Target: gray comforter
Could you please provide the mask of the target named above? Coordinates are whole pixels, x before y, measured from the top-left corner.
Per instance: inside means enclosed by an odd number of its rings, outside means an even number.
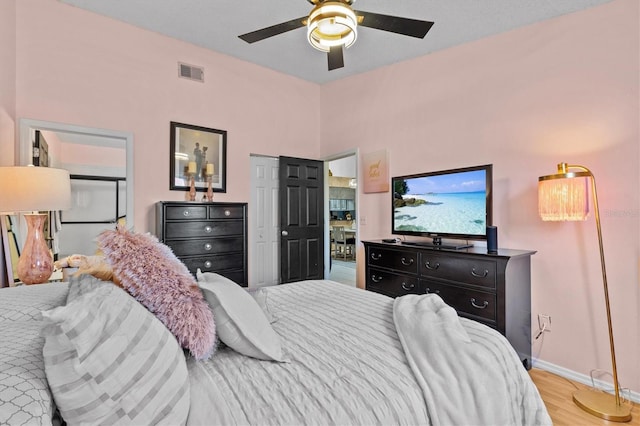
[[[474,404],[502,405],[509,404],[509,418],[501,424],[551,424],[549,417],[536,389],[514,352],[503,337],[493,330],[472,321],[461,319],[458,323],[475,346],[487,348],[480,370],[494,369],[507,377],[494,385],[503,387],[494,391],[482,387],[483,395],[474,394],[475,390],[459,384],[472,382],[459,379],[469,374],[468,366],[457,371],[449,366],[449,381],[436,381],[424,376],[416,377],[405,353],[394,322],[394,299],[329,281],[306,281],[267,289],[267,306],[274,319],[273,327],[280,336],[290,361],[286,363],[262,361],[240,355],[229,349],[222,349],[208,362],[187,361],[191,380],[191,405],[189,425],[228,425],[232,424],[283,425],[311,424],[316,425],[354,425],[483,424],[481,418],[470,422],[479,407],[471,406],[472,412],[466,413],[467,406],[457,407],[459,422],[449,409],[444,416],[439,411],[438,399],[453,395],[455,401],[471,401],[451,392],[467,392]],[[429,394],[423,392],[424,383],[430,383]],[[448,357],[455,364],[455,354],[450,353]],[[439,355],[438,362],[442,368],[443,359]]]

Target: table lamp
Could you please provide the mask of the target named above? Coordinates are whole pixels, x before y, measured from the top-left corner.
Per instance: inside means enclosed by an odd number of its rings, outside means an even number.
[[[596,226],[599,244],[601,267],[609,337],[610,350],[613,374],[614,395],[593,389],[577,390],[573,395],[574,402],[582,409],[591,414],[609,421],[626,422],[631,420],[631,408],[627,405],[622,405],[619,390],[611,316],[599,211],[595,179],[591,171],[584,166],[559,163],[557,174],[539,177],[538,191],[539,213],[543,221],[567,221],[586,220],[589,212],[589,193],[588,182],[590,181],[594,205]],[[572,168],[579,171],[570,171]]]
[[[24,284],[38,284],[47,282],[53,271],[53,258],[45,239],[43,228],[48,215],[39,211],[63,210],[70,208],[71,202],[70,175],[67,170],[45,167],[23,166],[25,167],[0,167],[0,214],[23,213],[27,224],[27,234],[17,267],[18,277]]]

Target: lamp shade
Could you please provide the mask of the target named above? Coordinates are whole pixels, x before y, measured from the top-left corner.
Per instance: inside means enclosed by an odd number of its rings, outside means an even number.
[[[0,213],[8,213],[38,211],[65,210],[71,207],[71,188],[69,172],[67,170],[47,167],[18,166],[16,167],[0,167]]]
[[[590,174],[586,172],[574,172],[570,173],[562,173],[540,177],[538,185],[538,208],[540,217],[545,221],[583,221],[587,219],[589,212],[589,192],[588,181]]]

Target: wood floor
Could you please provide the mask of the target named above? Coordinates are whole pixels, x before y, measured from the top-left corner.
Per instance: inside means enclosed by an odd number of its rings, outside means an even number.
[[[588,426],[595,425],[599,426],[606,425],[640,425],[640,406],[634,404],[632,411],[632,422],[620,423],[607,421],[591,415],[579,408],[572,400],[572,393],[578,388],[585,388],[586,386],[582,384],[573,382],[569,380],[546,371],[534,368],[530,370],[530,375],[538,388],[542,398],[552,419],[554,426]]]

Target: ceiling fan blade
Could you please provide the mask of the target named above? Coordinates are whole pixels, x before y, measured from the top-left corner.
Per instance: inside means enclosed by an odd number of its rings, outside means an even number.
[[[285,22],[268,27],[248,33],[239,36],[239,38],[248,43],[252,43],[296,29],[305,26],[304,22],[307,18],[306,16],[304,17],[298,18]]]
[[[329,71],[340,68],[344,67],[344,62],[342,44],[337,46],[332,46],[329,51],[327,55],[328,59],[328,69]]]
[[[354,10],[355,14],[363,17],[362,22],[359,22],[359,25],[371,28],[395,33],[418,38],[424,38],[433,25],[433,22],[380,14],[376,13]]]

